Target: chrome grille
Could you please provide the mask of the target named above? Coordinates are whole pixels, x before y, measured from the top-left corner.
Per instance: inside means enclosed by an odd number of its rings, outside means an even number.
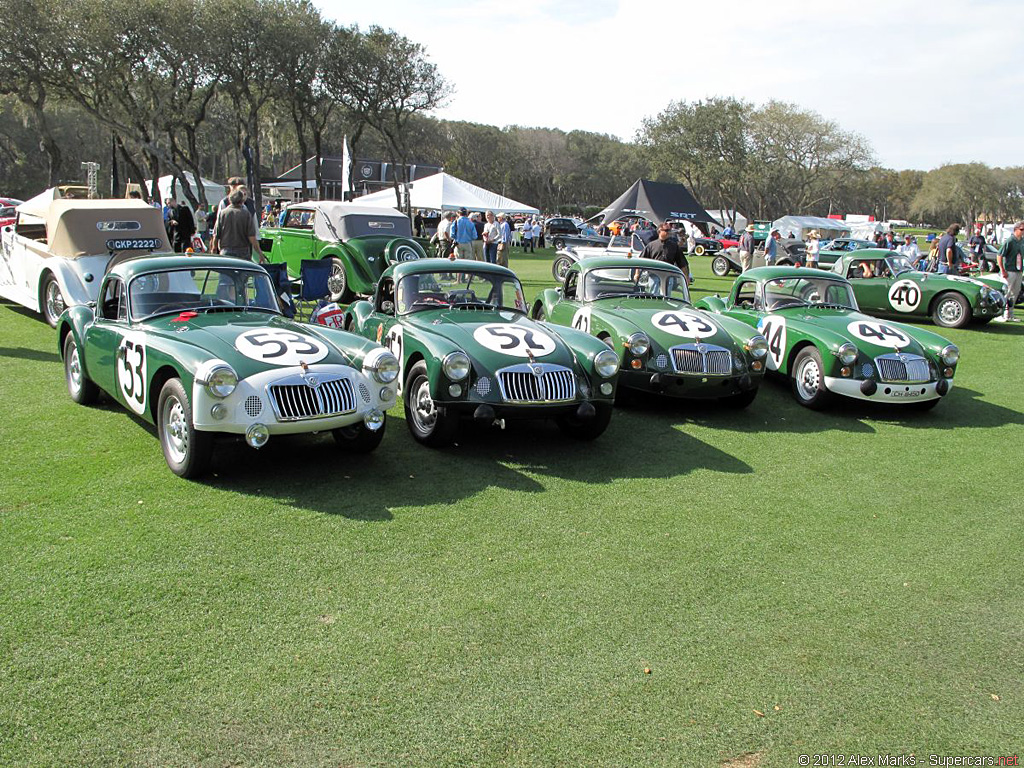
[[[334,416],[355,411],[356,407],[355,391],[349,379],[332,379],[317,381],[316,386],[310,386],[308,381],[296,376],[283,383],[271,384],[267,389],[279,421],[289,421]]]
[[[878,356],[875,361],[879,374],[879,378],[885,382],[909,382],[916,383],[929,381],[930,377],[929,367],[925,358],[916,355],[898,354]]]
[[[572,401],[576,396],[576,380],[571,370],[561,366],[534,363],[514,366],[498,371],[497,378],[503,400],[516,403],[540,403]]]
[[[688,373],[710,375],[729,375],[732,371],[732,359],[729,351],[719,346],[704,344],[686,344],[671,349],[673,366],[677,373]]]

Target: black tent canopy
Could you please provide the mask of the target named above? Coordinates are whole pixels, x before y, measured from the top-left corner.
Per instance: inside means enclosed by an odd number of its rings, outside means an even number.
[[[695,224],[699,223],[720,225],[696,200],[687,188],[681,184],[656,182],[639,178],[630,188],[594,218],[600,218],[600,224],[606,224],[625,216],[639,216],[660,225],[668,220],[684,220]]]

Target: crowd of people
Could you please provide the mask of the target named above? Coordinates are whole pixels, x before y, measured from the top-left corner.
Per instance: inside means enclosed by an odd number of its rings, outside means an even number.
[[[517,247],[525,253],[534,253],[536,248],[543,248],[545,232],[542,221],[535,217],[530,217],[518,223],[514,222],[510,215],[491,211],[470,213],[465,207],[456,213],[451,211],[443,213],[430,241],[439,257],[457,257],[508,266],[509,254]],[[422,229],[414,224],[418,234],[422,233]]]

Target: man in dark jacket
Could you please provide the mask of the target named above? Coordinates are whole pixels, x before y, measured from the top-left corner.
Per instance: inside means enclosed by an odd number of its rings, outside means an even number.
[[[648,258],[663,261],[678,266],[687,278],[687,283],[690,281],[688,260],[681,250],[677,240],[671,237],[671,226],[665,222],[659,227],[657,237],[645,246],[640,254],[640,258]]]
[[[176,207],[173,215],[176,222],[176,226],[174,232],[174,251],[180,253],[191,247],[191,241],[196,229],[195,221],[191,210],[185,201],[180,201]]]

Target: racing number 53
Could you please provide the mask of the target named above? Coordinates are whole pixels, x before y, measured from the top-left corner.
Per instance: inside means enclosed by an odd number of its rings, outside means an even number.
[[[126,400],[133,409],[137,411],[145,407],[145,349],[144,345],[125,339],[123,345],[124,352],[121,362],[122,369],[120,375],[122,391]]]
[[[292,353],[298,355],[311,355],[316,354],[321,350],[306,338],[297,334],[289,333],[279,333],[273,336],[264,332],[254,332],[242,336],[246,341],[255,346],[262,348],[268,345],[276,345],[276,351],[264,350],[261,355],[265,360],[283,356],[291,349]]]

